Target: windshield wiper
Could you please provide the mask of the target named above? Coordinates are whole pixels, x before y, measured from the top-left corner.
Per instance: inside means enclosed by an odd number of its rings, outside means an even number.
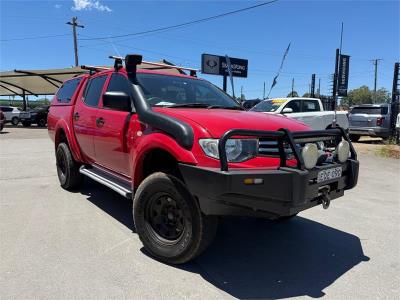
[[[167,105],[166,105],[162,107],[173,108],[185,107],[194,108],[208,108],[209,106],[209,104],[201,103],[177,103],[179,104]]]
[[[238,106],[227,106],[215,105],[211,105],[206,108],[211,109],[223,109],[240,110],[245,110],[242,107]]]

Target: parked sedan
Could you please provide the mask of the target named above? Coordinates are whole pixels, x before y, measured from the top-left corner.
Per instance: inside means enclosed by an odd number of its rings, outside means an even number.
[[[49,109],[49,106],[43,106],[31,110],[26,112],[22,112],[20,115],[20,119],[24,127],[28,127],[32,125],[32,124],[36,124],[40,127],[45,127],[47,124],[47,117]]]
[[[16,107],[8,106],[0,106],[0,109],[4,114],[6,122],[11,122],[14,126],[18,125],[19,121],[20,110]]]

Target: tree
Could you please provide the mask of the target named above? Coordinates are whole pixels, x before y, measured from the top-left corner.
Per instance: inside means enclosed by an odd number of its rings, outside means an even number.
[[[299,97],[298,93],[296,92],[298,91],[292,91],[294,92],[290,92],[287,96],[288,97]]]
[[[374,101],[375,97],[374,96],[374,91],[370,90],[367,86],[362,86],[360,87],[349,91],[347,97],[343,97],[341,104],[345,106],[348,106],[362,104],[367,104],[387,102],[390,100],[390,96],[388,91],[384,88],[379,88],[381,89],[377,90],[376,97],[376,101]]]
[[[307,92],[308,93],[303,94],[303,96],[301,97],[310,98],[311,96],[311,94]]]

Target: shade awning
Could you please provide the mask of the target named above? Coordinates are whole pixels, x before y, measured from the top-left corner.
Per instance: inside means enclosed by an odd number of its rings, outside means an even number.
[[[39,70],[19,70],[0,72],[0,96],[17,95],[22,96],[23,94],[28,95],[45,95],[54,94],[66,79],[88,72],[80,67],[76,67],[72,68]]]
[[[15,95],[19,96],[28,95],[50,95],[55,94],[64,81],[68,79],[88,72],[88,70],[80,67],[72,67],[72,68],[37,70],[17,70],[0,72],[0,96],[10,96]],[[184,73],[181,70],[170,68],[159,67],[145,64],[138,65],[138,69],[146,69],[159,70],[165,72],[176,74]],[[168,63],[164,59],[160,63]]]

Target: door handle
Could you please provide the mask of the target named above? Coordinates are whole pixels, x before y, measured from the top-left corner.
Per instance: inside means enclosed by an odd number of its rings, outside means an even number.
[[[80,117],[78,112],[75,112],[73,115],[73,118],[76,122],[79,118]]]
[[[96,119],[96,123],[97,127],[102,127],[103,126],[105,122],[103,118],[101,117]]]

